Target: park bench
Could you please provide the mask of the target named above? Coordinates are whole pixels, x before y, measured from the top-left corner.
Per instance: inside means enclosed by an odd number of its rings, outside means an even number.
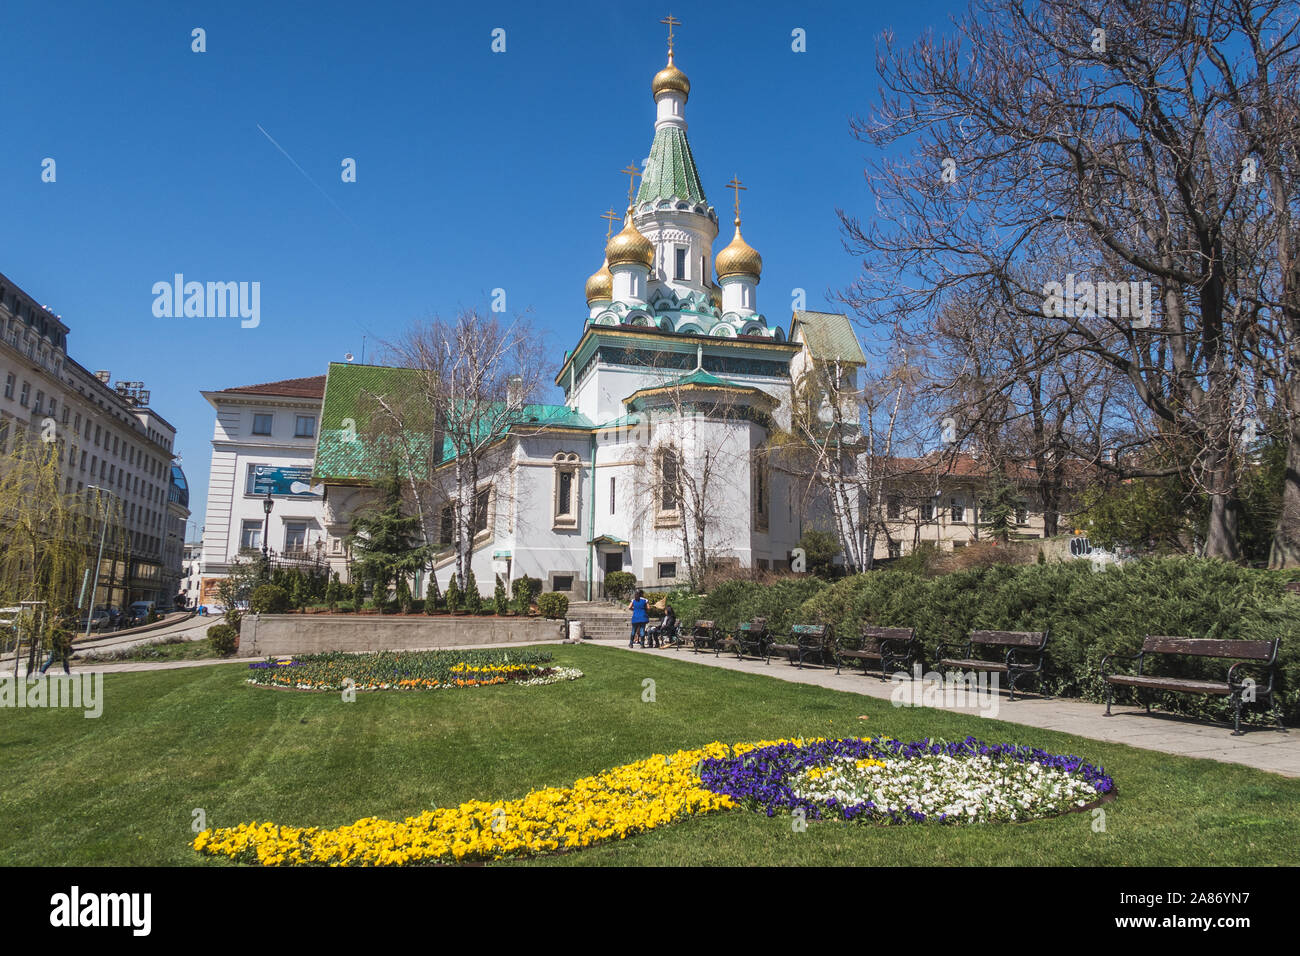
[[[1242,703],[1266,697],[1273,703],[1274,674],[1280,640],[1226,640],[1146,635],[1141,650],[1137,655],[1107,654],[1101,661],[1101,673],[1107,684],[1107,705],[1106,716],[1110,716],[1114,687],[1119,686],[1133,687],[1150,714],[1150,703],[1143,691],[1158,691],[1231,696],[1234,712],[1234,735],[1241,736],[1240,715]],[[1233,660],[1222,682],[1143,673],[1148,661],[1174,656],[1207,657]],[[1115,660],[1137,660],[1137,674],[1112,673],[1108,671],[1108,663]],[[1240,675],[1238,669],[1252,666],[1267,673],[1267,684],[1262,686],[1254,678]],[[1283,728],[1279,711],[1278,726]]]
[[[1010,700],[1014,700],[1016,683],[1028,677],[1039,681],[1041,691],[1041,676],[1048,639],[1048,631],[1036,632],[989,631],[976,630],[969,632],[966,643],[953,645],[953,654],[948,653],[949,646],[944,642],[939,643],[936,653],[938,671],[944,675],[950,670],[991,672],[1006,674]],[[976,647],[1007,648],[1001,661],[989,661],[976,656]]]
[[[769,662],[770,655],[769,644],[770,644],[766,618],[755,618],[750,621],[740,623],[733,635],[715,643],[715,656],[719,656],[722,650],[734,650],[739,660],[747,655],[764,658],[765,663]]]
[[[721,637],[721,633],[713,620],[696,620],[690,629],[690,633],[681,639],[676,646],[680,649],[689,640],[694,651],[698,652],[701,648],[712,649]]]
[[[887,680],[890,673],[901,671],[910,673],[913,663],[921,660],[921,643],[915,636],[915,628],[880,627],[863,625],[859,647],[850,649],[842,647],[838,651],[841,659],[861,660],[866,674],[868,661],[879,662],[882,679]]]
[[[789,643],[773,644],[770,648],[771,652],[786,654],[792,664],[796,663],[801,670],[804,660],[815,658],[824,666],[834,663],[838,675],[840,668],[839,657],[832,626],[827,624],[796,624],[790,628]]]

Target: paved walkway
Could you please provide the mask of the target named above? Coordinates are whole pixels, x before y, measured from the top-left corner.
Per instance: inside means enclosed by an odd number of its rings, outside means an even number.
[[[1231,736],[1231,724],[1217,724],[1156,712],[1148,716],[1140,706],[1130,703],[1112,706],[1113,717],[1104,717],[1105,705],[1080,700],[1031,697],[1009,701],[1004,690],[977,706],[931,705],[943,710],[979,716],[1182,756],[1236,763],[1291,777],[1300,777],[1300,731],[1283,732],[1276,729],[1247,728],[1242,737]],[[902,688],[920,697],[922,681],[899,685],[845,669],[838,676],[833,669],[809,665],[801,669],[775,658],[768,665],[760,660],[737,660],[734,654],[715,657],[712,653],[672,650],[628,649],[624,639],[589,642],[623,649],[629,653],[646,654],[833,689],[886,700]]]
[[[1104,705],[1079,700],[1030,697],[1010,702],[1002,692],[996,697],[974,705],[929,705],[952,712],[990,718],[1169,754],[1235,763],[1291,777],[1300,777],[1300,731],[1282,732],[1274,728],[1249,728],[1242,737],[1232,737],[1230,725],[1216,724],[1160,713],[1147,714],[1134,704],[1115,705],[1112,718],[1104,717]],[[799,669],[779,659],[767,664],[760,661],[681,650],[628,649],[623,639],[582,642],[621,649],[629,653],[646,654],[849,692],[889,701],[901,686],[847,670],[836,676],[833,669],[810,666]],[[253,658],[88,664],[73,660],[73,671],[113,673],[164,670],[238,662],[252,663]],[[517,649],[524,645],[512,643],[437,649]],[[919,681],[901,685],[920,694]]]

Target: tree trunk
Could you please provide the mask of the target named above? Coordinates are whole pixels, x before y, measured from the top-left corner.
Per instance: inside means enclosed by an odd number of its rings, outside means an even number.
[[[1210,513],[1206,536],[1204,556],[1208,558],[1219,558],[1231,561],[1239,561],[1241,556],[1238,534],[1239,508],[1234,494],[1230,491],[1231,481],[1227,456],[1220,452],[1210,475]]]
[[[1300,567],[1300,414],[1292,414],[1289,432],[1281,507],[1270,551],[1269,567],[1274,569]],[[1291,382],[1290,391],[1300,400],[1300,380]],[[1300,401],[1293,401],[1293,408],[1300,405]]]

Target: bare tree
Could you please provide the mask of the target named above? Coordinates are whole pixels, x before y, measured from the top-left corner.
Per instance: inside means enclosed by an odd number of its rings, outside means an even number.
[[[1278,243],[1295,255],[1276,209],[1266,217],[1256,190],[1247,189],[1242,164],[1252,151],[1277,171],[1274,206],[1294,207],[1294,123],[1278,112],[1294,99],[1296,9],[1281,1],[1195,4],[1102,0],[1046,0],[1029,6],[1014,0],[976,0],[951,42],[927,37],[902,54],[888,40],[878,62],[889,92],[872,120],[855,124],[857,135],[883,147],[914,137],[920,144],[915,157],[878,164],[871,176],[881,220],[869,228],[842,213],[850,246],[864,256],[864,275],[846,296],[868,323],[929,323],[948,296],[993,297],[1015,325],[1049,319],[1040,366],[1083,351],[1115,370],[1152,419],[1151,438],[1191,452],[1184,466],[1211,501],[1206,554],[1237,557],[1236,496],[1242,387],[1291,380],[1273,370],[1293,367],[1294,320],[1275,307],[1281,268],[1253,271],[1247,266]],[[1245,124],[1260,136],[1242,135],[1242,111],[1254,108],[1270,114],[1291,139],[1264,141],[1261,122]],[[1252,352],[1252,341],[1282,361],[1267,362]],[[1064,263],[1067,275],[1046,271]]]
[[[538,431],[543,425],[528,411],[539,388],[546,355],[538,332],[524,316],[509,322],[471,310],[460,313],[454,321],[435,320],[414,325],[401,339],[387,346],[395,364],[412,371],[419,400],[402,408],[389,405],[391,420],[399,425],[416,412],[425,421],[436,421],[436,440],[427,474],[410,474],[410,482],[428,542],[440,534],[439,506],[443,503],[451,509],[457,573],[462,582],[469,576],[475,535],[484,522],[480,485],[500,469],[500,462],[492,462],[508,434]],[[498,482],[497,494],[506,491]]]

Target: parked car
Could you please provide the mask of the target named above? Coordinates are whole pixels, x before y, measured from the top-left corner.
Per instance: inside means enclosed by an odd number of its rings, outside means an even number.
[[[139,625],[144,623],[151,611],[156,613],[156,602],[150,601],[136,601],[131,604],[127,610],[127,614],[131,619],[134,625]]]
[[[77,631],[84,633],[87,629],[98,632],[112,630],[115,624],[115,620],[109,609],[97,607],[87,616],[82,616]]]

